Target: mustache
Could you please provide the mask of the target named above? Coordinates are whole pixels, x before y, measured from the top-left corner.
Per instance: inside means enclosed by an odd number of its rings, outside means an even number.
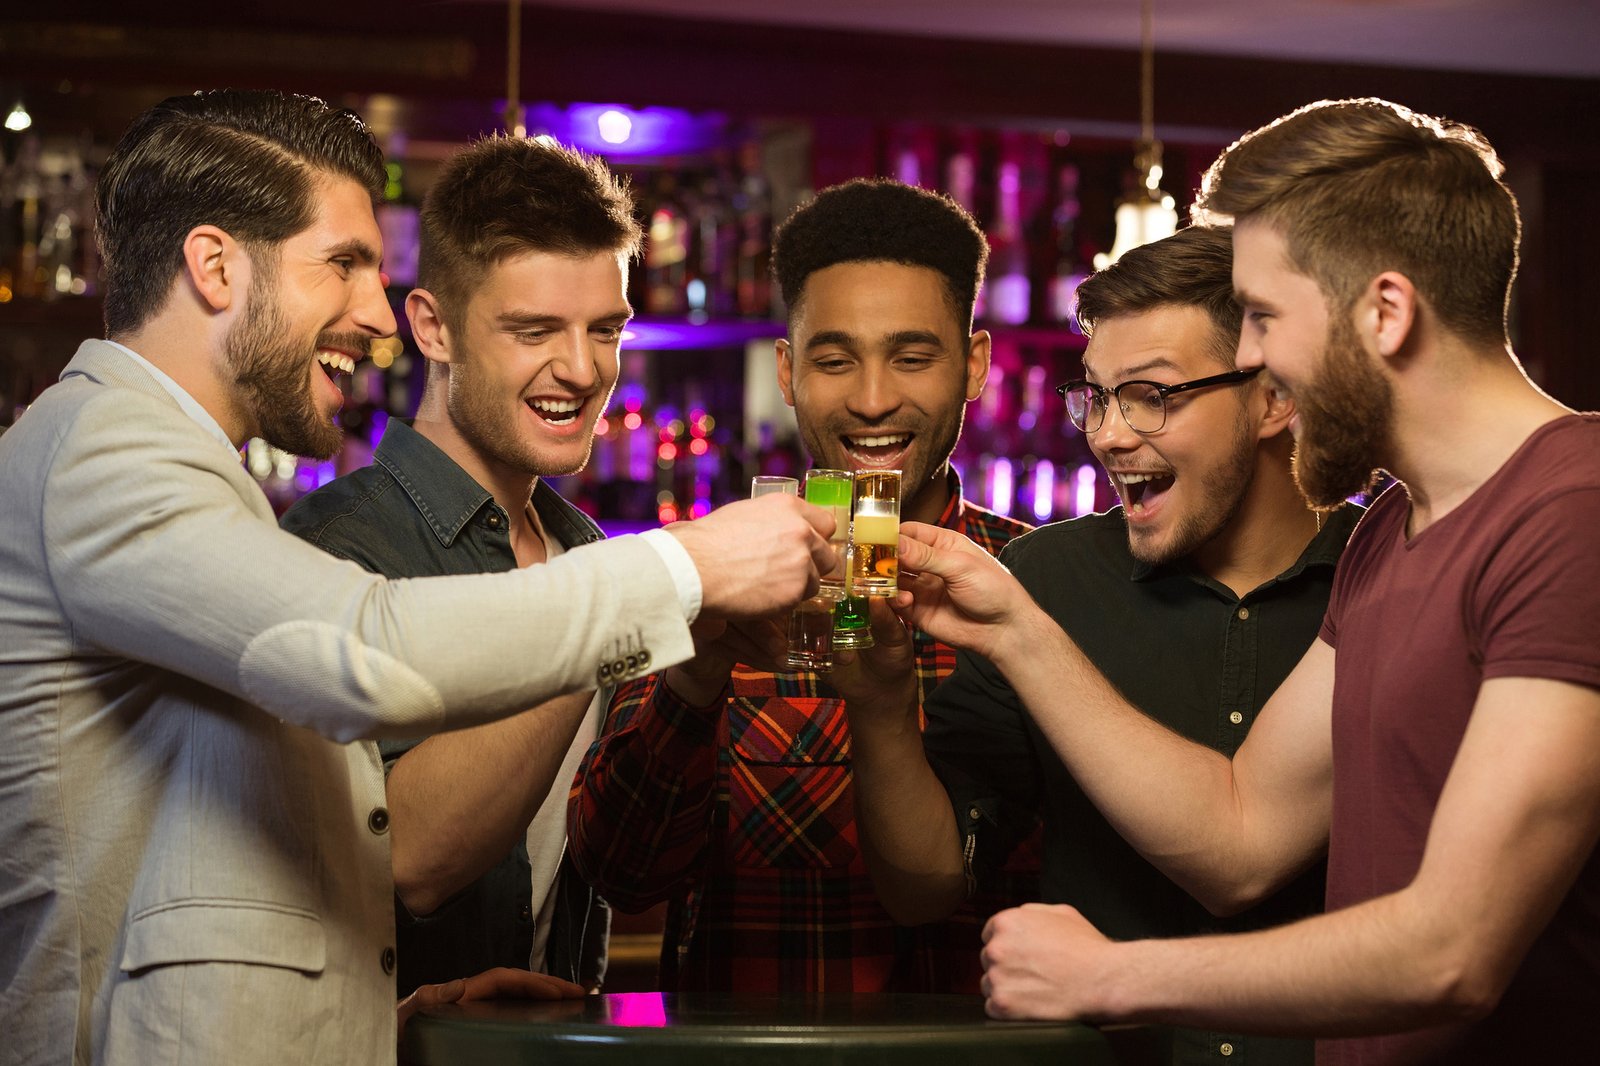
[[[327,348],[341,350],[365,358],[370,356],[372,338],[367,334],[360,332],[348,332],[326,331],[318,335],[316,348]]]

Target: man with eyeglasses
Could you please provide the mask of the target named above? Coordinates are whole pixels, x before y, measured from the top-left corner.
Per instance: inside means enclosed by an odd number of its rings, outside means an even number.
[[[1261,706],[1311,644],[1326,606],[1335,564],[1360,511],[1348,505],[1320,521],[1295,488],[1292,471],[1294,406],[1254,369],[1233,369],[1241,319],[1232,297],[1230,231],[1192,228],[1127,254],[1081,287],[1079,316],[1089,337],[1083,379],[1060,386],[1070,420],[1082,431],[1119,493],[1122,507],[1041,528],[1012,542],[999,557],[1032,596],[1128,698],[1179,733],[1231,755],[1244,740]],[[1108,935],[1120,939],[1258,929],[1320,910],[1324,870],[1309,869],[1257,907],[1220,920],[1143,858],[1085,796],[1002,675],[985,659],[960,651],[954,674],[927,699],[925,747],[916,743],[914,689],[903,681],[908,650],[902,628],[884,610],[877,620],[878,648],[834,674],[848,696],[862,839],[881,899],[899,922],[934,921],[990,877],[1039,815],[1044,821],[1044,899],[1075,906]],[[1173,1063],[1311,1063],[1310,1041],[1247,1037],[1232,1031],[1177,1030],[1163,1051]]]

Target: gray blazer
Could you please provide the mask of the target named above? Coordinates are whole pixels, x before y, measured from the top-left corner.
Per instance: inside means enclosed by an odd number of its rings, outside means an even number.
[[[687,659],[693,648],[671,575],[652,546],[630,536],[576,549],[544,566],[494,575],[386,581],[279,530],[265,496],[232,455],[123,352],[89,340],[54,385],[0,439],[0,981],[0,1063],[385,1063],[394,1061],[392,884],[382,770],[371,738],[415,736],[487,721],[565,692],[617,681]]]

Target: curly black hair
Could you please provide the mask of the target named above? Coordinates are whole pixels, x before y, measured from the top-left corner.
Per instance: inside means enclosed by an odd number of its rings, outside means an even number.
[[[984,277],[988,249],[982,231],[967,211],[947,196],[887,179],[856,179],[826,189],[794,211],[775,233],[772,252],[772,272],[792,316],[802,301],[806,281],[812,273],[838,263],[882,261],[929,268],[944,276],[947,297],[958,322],[970,329],[974,300]]]

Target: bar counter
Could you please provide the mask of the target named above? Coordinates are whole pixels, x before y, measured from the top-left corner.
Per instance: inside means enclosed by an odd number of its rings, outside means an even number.
[[[917,1066],[938,1062],[939,1066],[1111,1066],[1121,1060],[1106,1037],[1096,1029],[1074,1023],[1000,1022],[986,1018],[981,997],[906,994],[844,995],[786,999],[721,995],[679,995],[653,992],[609,994],[556,1002],[488,1001],[438,1007],[412,1017],[402,1042],[400,1062],[414,1066],[528,1066],[649,1063],[653,1066],[698,1066],[721,1063],[749,1066]]]

